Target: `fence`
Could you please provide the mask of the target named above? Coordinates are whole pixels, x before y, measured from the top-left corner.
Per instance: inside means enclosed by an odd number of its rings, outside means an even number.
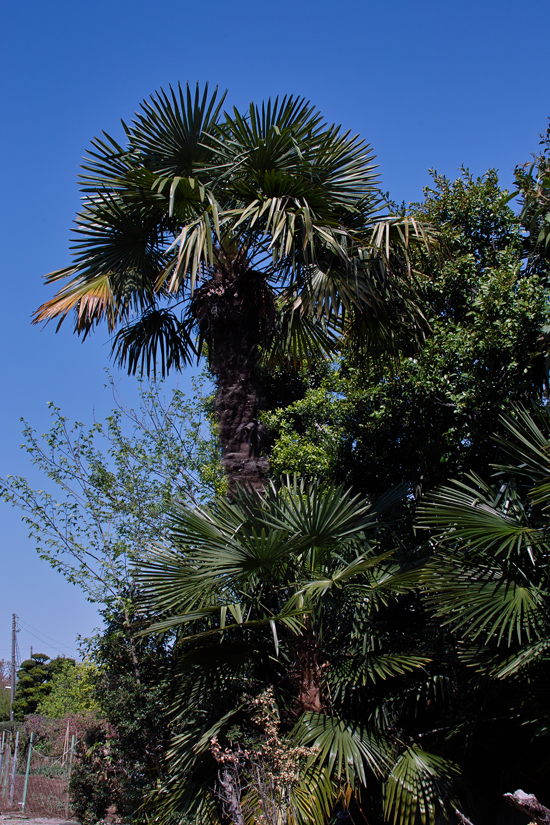
[[[45,755],[33,746],[33,733],[24,745],[20,739],[20,732],[3,731],[1,739],[0,760],[0,795],[3,805],[22,812],[68,818],[70,813],[69,798],[69,783],[74,760],[75,744],[74,734],[69,744],[69,727],[67,729],[63,754],[57,757]]]

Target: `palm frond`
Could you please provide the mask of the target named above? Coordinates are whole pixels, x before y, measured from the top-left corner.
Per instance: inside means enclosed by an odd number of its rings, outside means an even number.
[[[545,528],[530,526],[528,516],[513,484],[505,484],[496,489],[488,486],[478,476],[472,475],[471,479],[476,483],[476,487],[455,481],[452,486],[445,486],[426,497],[418,509],[418,526],[425,528],[436,528],[441,541],[462,543],[471,549],[483,548],[490,549],[498,556],[502,555],[507,557],[519,553],[531,554],[536,547],[548,550],[550,537]]]
[[[433,825],[438,815],[444,814],[450,784],[459,776],[459,769],[456,764],[442,757],[426,752],[414,743],[402,753],[393,766],[389,776],[385,782],[384,805],[384,819],[396,825],[415,825],[419,818],[422,825]]]
[[[493,639],[499,646],[503,641],[509,646],[515,641],[520,644],[536,639],[540,639],[545,630],[547,619],[547,593],[537,583],[520,574],[516,581],[510,569],[492,565],[486,560],[477,563],[458,557],[447,556],[444,560],[439,556],[427,569],[423,579],[430,582],[431,593],[425,597],[439,617],[474,640],[484,639],[486,644]]]
[[[132,323],[120,329],[114,338],[112,350],[115,361],[121,366],[126,366],[129,374],[135,374],[139,371],[141,375],[145,374],[150,378],[151,372],[156,379],[157,367],[164,378],[172,368],[180,370],[191,362],[196,350],[189,333],[188,325],[184,324],[169,310],[153,306]]]
[[[117,305],[108,274],[101,274],[90,280],[83,279],[80,275],[70,281],[61,288],[53,299],[44,303],[34,314],[33,323],[47,323],[54,318],[58,319],[57,330],[69,313],[74,310],[76,314],[75,331],[88,330],[95,324],[102,320],[106,320],[109,330],[114,330],[118,318],[123,317],[125,313],[124,309]],[[47,275],[51,282],[76,272],[72,266]]]
[[[388,745],[380,735],[376,735],[360,725],[349,724],[335,716],[327,716],[315,713],[304,713],[299,719],[292,733],[294,741],[299,745],[316,748],[315,753],[308,759],[308,767],[317,767],[322,765],[332,778],[355,787],[367,785],[367,772],[371,772],[376,776],[380,776],[390,767]]]
[[[131,149],[137,150],[144,159],[144,165],[160,177],[192,177],[199,172],[209,154],[208,143],[209,136],[215,129],[218,123],[226,92],[218,99],[217,87],[211,95],[207,83],[202,91],[197,83],[194,96],[188,83],[185,91],[179,83],[177,89],[170,88],[169,94],[163,90],[150,96],[149,101],[144,101],[130,126],[125,127]]]
[[[300,307],[288,304],[281,308],[277,316],[278,328],[277,333],[273,337],[271,346],[264,357],[264,363],[267,368],[275,368],[282,365],[289,365],[296,369],[305,365],[310,367],[314,364],[318,363],[337,350],[339,343],[337,325],[327,325],[324,319],[304,313]]]
[[[431,657],[412,654],[378,653],[369,652],[362,655],[348,656],[331,668],[327,677],[331,688],[331,693],[336,701],[340,696],[344,701],[349,694],[359,686],[364,687],[369,683],[374,684],[424,668],[431,662]]]

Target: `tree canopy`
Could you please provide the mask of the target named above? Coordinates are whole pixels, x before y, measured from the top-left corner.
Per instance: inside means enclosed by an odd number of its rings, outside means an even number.
[[[460,472],[483,471],[495,455],[495,445],[488,436],[500,427],[499,416],[510,403],[541,399],[547,384],[544,327],[547,317],[548,285],[546,272],[527,251],[520,221],[510,206],[509,194],[499,186],[495,171],[475,180],[466,172],[454,182],[437,175],[423,202],[415,206],[414,214],[438,230],[439,250],[419,263],[427,277],[424,286],[424,310],[430,331],[420,351],[413,349],[406,333],[400,336],[398,356],[381,365],[358,363],[350,351],[331,369],[305,375],[302,391],[279,406],[277,397],[264,417],[273,439],[271,462],[274,475],[295,471],[311,477],[322,475],[374,495],[394,484],[408,482],[419,493]]]
[[[189,87],[153,94],[125,130],[127,145],[123,147],[107,135],[94,141],[83,167],[84,209],[78,214],[73,265],[47,275],[48,284],[71,278],[36,314],[35,321],[63,320],[74,309],[75,330],[85,336],[103,320],[115,334],[113,354],[130,372],[178,369],[205,352],[217,386],[215,410],[229,487],[233,492],[238,481],[260,490],[266,478],[265,433],[258,420],[261,404],[258,385],[259,362],[300,364],[332,351],[343,333],[387,345],[397,324],[407,323],[410,335],[418,334],[423,320],[415,301],[414,280],[406,248],[413,237],[424,238],[415,220],[390,216],[378,190],[373,153],[366,142],[326,123],[311,103],[291,96],[251,106],[245,113],[222,111],[223,99],[197,87],[194,97]]]
[[[403,825],[429,825],[448,820],[457,800],[477,823],[489,822],[503,793],[527,779],[538,795],[548,787],[548,505],[550,477],[549,368],[549,134],[533,163],[516,169],[517,193],[503,191],[494,169],[475,179],[465,168],[454,182],[435,173],[422,202],[400,208],[381,195],[369,144],[330,124],[306,100],[288,97],[228,112],[217,92],[177,88],[152,94],[125,130],[124,146],[106,135],[94,140],[82,170],[83,207],[78,216],[72,264],[47,276],[48,283],[65,284],[37,312],[35,321],[63,320],[73,312],[76,332],[85,337],[102,322],[113,335],[113,358],[132,373],[165,374],[205,355],[215,386],[214,397],[161,401],[157,386],[143,390],[141,412],[116,409],[103,425],[72,424],[54,407],[53,426],[42,442],[26,424],[27,450],[54,487],[35,492],[22,477],[2,481],[1,497],[20,507],[43,557],[103,606],[106,629],[89,643],[90,667],[51,663],[39,654],[21,665],[16,710],[20,716],[38,708],[53,716],[83,699],[105,716],[81,743],[72,789],[81,817],[92,823],[114,803],[120,816],[168,824],[191,819],[200,825],[323,825],[334,816]]]

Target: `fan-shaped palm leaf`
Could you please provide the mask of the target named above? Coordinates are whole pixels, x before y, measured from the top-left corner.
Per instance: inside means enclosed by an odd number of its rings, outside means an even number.
[[[187,326],[178,319],[170,310],[151,307],[135,321],[119,330],[113,341],[113,351],[116,361],[122,365],[127,365],[128,373],[135,374],[138,370],[143,374],[156,376],[157,366],[164,375],[172,368],[179,369],[191,362],[191,356],[196,353],[195,345],[189,334]]]
[[[448,788],[453,779],[459,774],[458,766],[452,762],[434,754],[430,754],[416,745],[412,745],[401,754],[395,763],[385,784],[384,817],[395,825],[414,825],[419,815],[422,825],[435,822],[436,816],[444,812]]]
[[[296,743],[308,747],[315,747],[316,751],[309,759],[309,766],[322,766],[332,778],[356,788],[367,783],[367,771],[381,776],[389,766],[389,747],[380,735],[356,725],[350,725],[335,716],[327,716],[320,714],[307,713],[302,715],[293,731],[293,738]]]

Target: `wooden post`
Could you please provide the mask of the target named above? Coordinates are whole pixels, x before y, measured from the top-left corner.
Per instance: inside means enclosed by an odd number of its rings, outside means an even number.
[[[10,807],[13,806],[13,802],[15,787],[15,781],[17,762],[19,739],[19,731],[17,731],[16,736],[15,746],[13,760],[11,782],[10,786],[9,801]]]
[[[73,764],[73,759],[75,743],[75,736],[73,733],[71,740],[71,746],[69,754],[67,780],[66,802],[65,809],[65,817],[67,820],[69,816],[70,800],[70,789],[69,787]]]
[[[68,720],[65,734],[63,750],[62,762],[62,766],[64,766],[68,758],[69,746],[70,724],[70,720]]]
[[[31,732],[29,746],[25,777],[23,794],[22,805],[22,813],[25,813],[26,800],[27,796],[28,783],[30,768],[32,751],[33,743],[33,732]]]
[[[8,791],[9,781],[9,768],[10,764],[11,750],[10,743],[6,740],[5,751],[5,766],[3,788],[2,794],[5,799]]]

